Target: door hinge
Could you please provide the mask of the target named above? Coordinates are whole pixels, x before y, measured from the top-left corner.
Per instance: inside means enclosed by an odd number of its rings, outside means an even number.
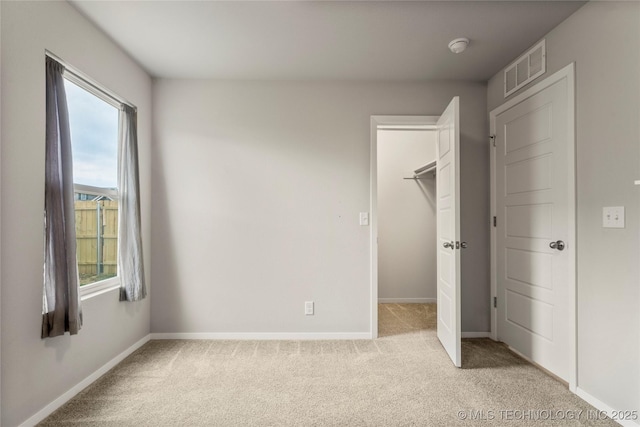
[[[492,143],[493,147],[496,147],[496,135],[490,135],[489,137]]]
[[[493,297],[493,307],[496,308],[497,308],[497,297]]]
[[[493,216],[493,226],[496,227],[497,227],[497,217],[495,216]]]

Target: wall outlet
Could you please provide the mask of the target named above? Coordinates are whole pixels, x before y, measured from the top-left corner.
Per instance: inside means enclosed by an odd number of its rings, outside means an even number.
[[[306,301],[305,304],[305,315],[314,315],[314,302],[312,301]]]
[[[618,207],[603,207],[603,228],[625,228],[625,206],[620,206]]]

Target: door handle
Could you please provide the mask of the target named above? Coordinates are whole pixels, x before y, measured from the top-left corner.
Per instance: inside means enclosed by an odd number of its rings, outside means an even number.
[[[460,245],[462,249],[466,249],[468,247],[467,242],[461,242]]]
[[[444,248],[447,248],[454,249],[454,243],[452,242],[444,242],[443,245]]]
[[[560,251],[564,250],[565,246],[565,244],[562,240],[558,240],[550,243],[549,246],[551,249],[556,249]]]

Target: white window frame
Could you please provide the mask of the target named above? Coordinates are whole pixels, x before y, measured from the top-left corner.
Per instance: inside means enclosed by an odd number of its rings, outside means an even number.
[[[78,73],[70,70],[67,65],[63,76],[65,79],[76,85],[117,109],[119,110],[118,123],[118,128],[122,117],[122,103],[117,101],[117,99],[106,90],[102,89],[98,84],[85,77],[80,77]],[[119,264],[116,276],[79,287],[79,293],[81,301],[115,290],[120,288]],[[74,184],[74,192],[108,197],[115,200],[119,200],[119,191],[117,190],[78,184]],[[118,251],[119,249],[119,239],[118,241]]]

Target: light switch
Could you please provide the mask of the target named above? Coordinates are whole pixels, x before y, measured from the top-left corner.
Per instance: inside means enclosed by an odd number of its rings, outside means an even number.
[[[603,228],[625,228],[625,209],[623,205],[618,207],[603,207]]]
[[[369,224],[369,216],[368,212],[360,212],[359,220],[359,224],[362,226],[368,226]]]
[[[305,315],[314,315],[314,302],[312,301],[305,301],[304,307],[305,309]]]

